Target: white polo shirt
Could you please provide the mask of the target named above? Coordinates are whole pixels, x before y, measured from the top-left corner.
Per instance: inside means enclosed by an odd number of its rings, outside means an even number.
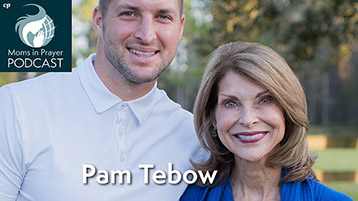
[[[130,101],[123,101],[107,89],[96,73],[92,63],[96,55],[94,53],[70,73],[48,73],[42,76],[22,82],[7,85],[0,88],[0,200],[65,201],[161,201],[178,200],[186,187],[186,183],[182,182],[177,185],[170,184],[164,178],[165,184],[157,184],[153,181],[152,174],[157,170],[162,170],[168,174],[168,164],[172,162],[173,168],[183,173],[191,167],[189,160],[197,152],[199,144],[195,134],[191,114],[169,99],[165,92],[155,87],[146,95],[136,100]],[[125,176],[121,184],[118,176],[116,181],[110,179],[106,174],[119,170],[123,172],[129,170],[130,184]],[[139,164],[152,164],[156,167],[149,170],[148,180],[150,184],[145,184],[145,168],[139,168]],[[92,172],[95,166],[97,174],[88,179],[88,184],[83,184],[83,175]],[[83,172],[84,164],[92,167]],[[109,178],[108,184],[100,184],[104,182]]]

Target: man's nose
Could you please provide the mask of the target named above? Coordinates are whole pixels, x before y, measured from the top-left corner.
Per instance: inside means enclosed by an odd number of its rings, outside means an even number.
[[[145,44],[149,44],[154,40],[157,38],[156,33],[155,26],[152,18],[148,17],[143,17],[140,22],[139,27],[138,26],[134,36]]]

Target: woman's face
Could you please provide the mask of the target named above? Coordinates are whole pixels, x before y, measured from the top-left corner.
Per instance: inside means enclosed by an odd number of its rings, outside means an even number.
[[[218,131],[218,136],[227,149],[231,151],[235,156],[248,161],[258,161],[261,159],[265,159],[269,152],[283,139],[285,130],[285,122],[283,109],[267,90],[267,89],[248,77],[234,72],[229,72],[218,82],[218,101],[215,110],[215,124]]]

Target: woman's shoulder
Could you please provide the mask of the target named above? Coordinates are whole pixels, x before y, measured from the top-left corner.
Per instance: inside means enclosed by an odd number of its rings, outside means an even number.
[[[210,188],[206,186],[202,186],[197,184],[190,184],[192,185],[188,185],[188,186],[183,194],[180,199],[180,201],[182,201],[203,200],[203,198],[207,193],[209,189]]]
[[[180,201],[194,201],[192,200],[199,201],[219,201],[217,200],[226,201],[233,201],[232,192],[230,182],[224,182],[224,183],[217,185],[213,187],[208,186],[204,186],[196,184],[189,185],[182,196],[181,195]]]
[[[309,176],[308,178],[303,181],[299,181],[293,182],[283,183],[280,188],[281,190],[281,199],[284,198],[288,198],[294,196],[296,201],[297,200],[304,200],[327,201],[325,200],[334,201],[352,201],[352,199],[343,193],[337,191],[328,187],[321,183],[317,181],[314,181],[312,176]],[[282,178],[287,173],[288,169],[289,168],[284,168],[282,174]],[[291,201],[293,199],[283,199],[285,200],[289,200]]]
[[[328,187],[321,183],[310,180],[309,183],[311,183],[312,187],[313,187],[315,200],[323,200],[340,201],[352,201],[352,199],[346,195],[342,193]]]
[[[310,178],[303,181],[301,183],[301,181],[285,183],[281,186],[281,198],[291,198],[289,199],[283,199],[286,200],[291,200],[292,196],[294,196],[296,201],[297,200],[302,200],[327,201],[325,200],[334,201],[351,201],[353,200],[346,195],[330,188],[321,183],[314,181]]]

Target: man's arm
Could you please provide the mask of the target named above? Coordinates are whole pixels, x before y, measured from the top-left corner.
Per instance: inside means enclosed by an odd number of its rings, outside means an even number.
[[[20,114],[17,107],[16,98],[12,94],[11,89],[5,86],[0,88],[0,200],[6,201],[9,200],[16,200],[19,191],[23,180],[25,170],[23,159],[23,147],[21,135]]]

